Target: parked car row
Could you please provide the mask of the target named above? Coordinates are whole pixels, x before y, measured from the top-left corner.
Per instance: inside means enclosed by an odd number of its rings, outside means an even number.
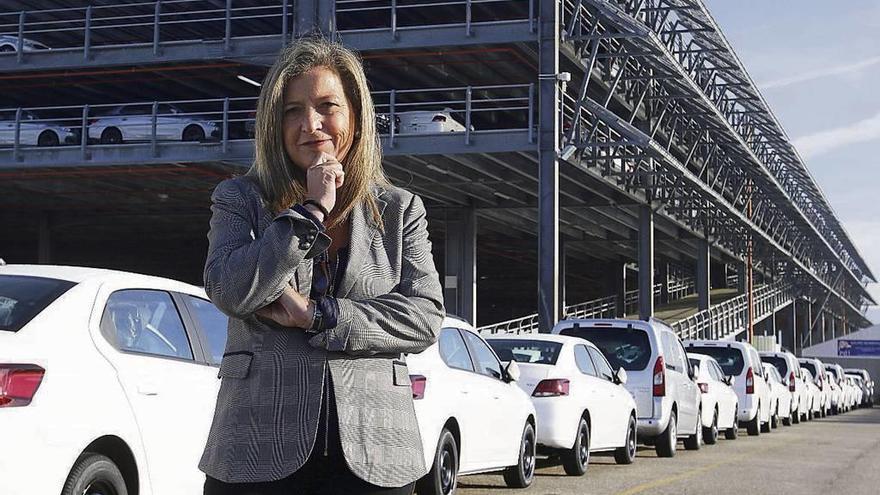
[[[145,142],[153,140],[153,119],[152,104],[129,104],[106,108],[94,108],[87,122],[88,144],[115,144]],[[155,124],[155,137],[157,141],[176,141],[193,142],[216,141],[222,138],[222,123],[210,115],[196,112],[188,112],[179,105],[163,103],[157,105]],[[82,125],[73,125],[74,119],[47,118],[32,110],[22,110],[19,120],[19,145],[46,147],[81,144]],[[451,108],[438,111],[413,111],[396,113],[394,119],[394,134],[424,134],[454,132],[464,132],[465,126],[454,118]],[[230,112],[229,135],[231,139],[253,139],[255,132],[255,111],[243,112],[245,117],[240,117],[241,111]],[[0,110],[0,146],[10,146],[15,144],[16,110]],[[387,114],[377,114],[377,129],[380,134],[391,133],[391,117]]]
[[[716,443],[720,434],[735,440],[743,424],[750,435],[869,403],[870,376],[863,370],[848,370],[810,358],[798,360],[788,352],[759,353],[748,343],[729,341],[683,341],[662,321],[572,319],[559,322],[550,334],[483,336],[465,321],[447,316],[437,342],[422,352],[406,357],[428,474],[417,483],[418,494],[454,494],[459,476],[501,470],[508,487],[527,487],[534,481],[537,455],[559,460],[568,476],[585,475],[593,453],[608,452],[620,465],[634,462],[638,442],[654,446],[659,456],[674,457],[680,440],[690,451]],[[201,288],[166,279],[101,269],[38,265],[0,265],[0,436],[11,445],[25,446],[40,457],[39,473],[34,472],[33,456],[19,449],[0,452],[0,473],[6,494],[89,493],[88,488],[101,487],[101,493],[199,493],[205,478],[196,465],[206,438],[219,385],[217,370],[225,348],[227,317],[212,305]]]

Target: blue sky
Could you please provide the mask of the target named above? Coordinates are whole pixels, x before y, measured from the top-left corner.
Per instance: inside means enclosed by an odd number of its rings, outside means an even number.
[[[874,274],[880,279],[880,123],[880,3],[876,0],[849,0],[842,2],[830,2],[826,0],[703,0],[804,159],[809,169]],[[869,308],[868,317],[880,324],[880,307]],[[869,287],[876,300],[880,301],[880,286],[873,284]]]

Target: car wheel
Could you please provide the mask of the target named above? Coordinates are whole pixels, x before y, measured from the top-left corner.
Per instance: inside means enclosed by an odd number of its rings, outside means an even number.
[[[659,457],[674,457],[677,445],[677,415],[673,411],[666,429],[655,441],[655,449]]]
[[[434,461],[428,474],[418,481],[417,488],[418,493],[424,495],[448,495],[454,493],[457,482],[457,476],[459,464],[457,444],[454,435],[445,427],[441,433],[435,453]]]
[[[190,141],[199,142],[205,140],[205,134],[204,130],[200,127],[196,125],[190,125],[183,130],[182,137],[182,141]]]
[[[748,435],[753,436],[759,436],[761,432],[760,411],[760,403],[758,406],[755,416],[752,420],[748,422],[746,426]]]
[[[761,432],[764,433],[770,433],[772,428],[771,424],[772,420],[772,415],[771,418],[769,418],[767,422],[763,423],[761,423]]]
[[[55,132],[48,130],[43,132],[39,135],[37,145],[43,147],[54,146],[58,146],[60,142],[59,137]]]
[[[614,454],[615,460],[618,464],[630,464],[634,462],[637,450],[637,427],[635,417],[631,416],[629,422],[627,432],[626,442],[624,446],[616,449]]]
[[[713,445],[717,443],[717,439],[719,434],[718,423],[718,411],[716,407],[713,417],[712,425],[708,428],[704,428],[703,432],[703,436],[705,443],[709,445]]]
[[[128,495],[127,488],[123,477],[119,469],[112,460],[103,455],[86,452],[78,458],[65,483],[61,495]]]
[[[770,421],[770,429],[774,429],[778,428],[779,424],[779,419],[778,412],[776,412],[771,416]]]
[[[123,142],[121,131],[115,127],[111,127],[104,130],[101,135],[100,140],[100,144],[119,144]]]
[[[590,455],[590,428],[585,418],[581,417],[578,425],[577,436],[573,447],[562,454],[562,463],[566,474],[570,476],[581,476],[587,471]]]
[[[792,415],[792,421],[795,425],[800,423],[800,419],[801,417],[799,408],[793,412]]]
[[[5,46],[0,47],[0,53],[14,52],[15,50],[16,49],[12,46],[8,45],[3,45]]]
[[[725,438],[729,440],[734,440],[738,438],[739,424],[738,418],[736,416],[736,412],[738,409],[737,405],[734,410],[734,414],[733,425],[725,430]]]
[[[508,487],[515,488],[525,488],[531,485],[534,478],[535,470],[535,455],[536,447],[535,430],[531,423],[527,422],[524,428],[521,441],[519,457],[517,464],[509,467],[504,472],[504,480]]]
[[[684,445],[687,450],[698,450],[702,447],[703,439],[702,416],[701,408],[699,408],[697,412],[697,416],[695,433],[687,437],[684,441]]]
[[[785,417],[781,419],[782,425],[785,426],[791,426],[792,424],[792,413],[790,412],[788,417]]]

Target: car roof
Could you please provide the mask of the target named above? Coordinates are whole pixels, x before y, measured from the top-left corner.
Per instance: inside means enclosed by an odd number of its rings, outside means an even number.
[[[712,357],[704,354],[687,352],[686,355],[689,358],[694,358],[702,361],[709,360],[715,360]]]
[[[116,270],[89,267],[56,265],[11,264],[0,266],[0,275],[9,275],[30,276],[59,279],[77,283],[88,281],[94,281],[101,282],[123,278],[144,283],[159,281],[164,285],[178,285],[181,290],[190,291],[194,289],[198,291],[203,290],[196,286],[172,279]]]
[[[579,337],[558,335],[557,334],[535,333],[530,334],[497,334],[489,336],[484,336],[487,340],[494,339],[534,340],[555,342],[565,344],[565,343],[578,344],[585,343],[585,339]]]

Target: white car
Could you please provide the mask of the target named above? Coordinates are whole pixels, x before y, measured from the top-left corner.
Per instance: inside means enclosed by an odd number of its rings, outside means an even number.
[[[837,408],[836,413],[847,412],[850,407],[850,391],[845,382],[844,379],[845,374],[842,367],[838,364],[826,363],[824,368],[831,373],[832,379],[839,390]]]
[[[762,362],[772,364],[776,369],[781,378],[781,382],[787,387],[792,396],[791,405],[791,411],[784,412],[780,412],[779,417],[783,419],[783,422],[790,421],[798,423],[802,414],[806,414],[807,407],[801,404],[806,404],[807,396],[807,390],[803,383],[803,378],[801,370],[801,365],[796,357],[791,353],[786,351],[774,352],[763,351],[758,353]]]
[[[860,386],[854,377],[849,375],[845,375],[846,384],[847,383],[851,390],[851,408],[856,408],[860,406],[862,398],[862,391]]]
[[[205,476],[196,467],[206,441],[220,383],[217,375],[225,344],[227,318],[209,302],[201,288],[168,279],[100,269],[43,265],[0,265],[0,436],[5,444],[18,446],[0,451],[0,478],[4,495],[100,493],[138,493],[144,495],[202,492]]]
[[[849,368],[844,370],[845,374],[857,376],[861,377],[862,381],[862,386],[864,390],[863,401],[863,406],[868,407],[872,407],[874,402],[874,383],[868,371],[864,369]]]
[[[825,384],[829,389],[830,409],[830,413],[834,415],[838,414],[842,411],[841,400],[841,390],[834,378],[834,374],[826,369],[825,372]]]
[[[413,111],[395,112],[395,131],[404,134],[417,134],[457,132],[464,132],[467,128],[453,116],[454,112],[449,107],[442,110],[436,111]],[[390,116],[385,118],[390,120]],[[470,130],[474,130],[472,125]]]
[[[152,140],[152,104],[130,104],[97,111],[98,115],[88,121],[88,141],[103,144],[117,144],[134,141],[144,142]],[[198,142],[221,137],[221,130],[217,123],[204,116],[192,113],[172,104],[158,104],[156,116],[156,139],[162,141],[183,141]]]
[[[815,380],[809,370],[804,369],[804,382],[808,390],[809,400],[806,408],[805,419],[809,421],[816,418],[821,417],[821,411],[822,407],[821,402],[822,394],[815,382]]]
[[[732,386],[735,381],[734,377],[726,377],[715,359],[709,356],[688,352],[687,356],[695,370],[695,377],[702,396],[703,411],[702,415],[703,437],[707,444],[715,444],[720,430],[724,430],[725,437],[732,440],[737,438],[739,426],[737,416],[738,404],[737,406],[738,397]]]
[[[755,436],[760,435],[762,430],[769,431],[769,425],[771,417],[770,396],[770,390],[763,376],[763,366],[757,351],[754,347],[745,342],[705,340],[684,341],[688,351],[708,355],[714,357],[726,375],[736,377],[734,388],[737,392],[739,408],[738,417],[740,424],[745,423],[749,435]]]
[[[17,52],[18,48],[19,39],[17,36],[7,35],[0,35],[0,53],[12,53]],[[22,48],[22,52],[28,52],[46,50],[50,49],[47,45],[27,38],[21,38]]]
[[[832,388],[826,376],[827,374],[825,370],[824,365],[821,361],[815,358],[800,358],[798,361],[801,367],[809,371],[813,377],[814,383],[819,390],[820,394],[820,417],[825,417],[831,412],[832,402]]]
[[[763,363],[765,377],[770,388],[771,400],[771,415],[770,428],[776,428],[781,420],[784,425],[791,425],[792,407],[792,399],[793,395],[788,385],[785,384],[776,367],[771,363]]]
[[[19,123],[19,144],[26,146],[39,146],[43,147],[54,146],[61,144],[77,144],[77,129],[58,125],[47,119],[42,119],[32,111],[22,110]],[[0,110],[0,145],[7,146],[15,145],[15,130],[16,110]]]
[[[472,326],[462,320],[446,317],[438,342],[418,354],[409,354],[406,359],[412,383],[415,408],[424,449],[425,461],[430,471],[417,485],[420,494],[449,494],[454,493],[459,475],[504,470],[504,478],[508,486],[524,488],[530,485],[534,477],[536,444],[536,412],[530,398],[516,383],[519,373],[516,361],[503,366],[496,354]]]
[[[678,440],[683,438],[685,447],[690,450],[698,450],[703,442],[703,430],[701,426],[702,406],[700,391],[693,379],[694,371],[677,336],[672,329],[660,320],[588,319],[570,319],[557,322],[551,333],[583,338],[594,344],[608,360],[613,369],[622,368],[627,372],[626,388],[635,399],[637,415],[637,435],[643,442],[654,444],[658,455],[662,457],[671,457],[675,455]]]
[[[578,477],[586,472],[591,452],[612,451],[618,464],[632,464],[636,453],[636,417],[635,402],[624,386],[627,380],[627,372],[622,368],[614,370],[599,350],[589,342],[581,338],[543,334],[489,337],[487,341],[502,361],[517,361],[521,376],[517,383],[531,398],[536,410],[538,423],[537,440],[540,452],[561,457],[565,473]]]

